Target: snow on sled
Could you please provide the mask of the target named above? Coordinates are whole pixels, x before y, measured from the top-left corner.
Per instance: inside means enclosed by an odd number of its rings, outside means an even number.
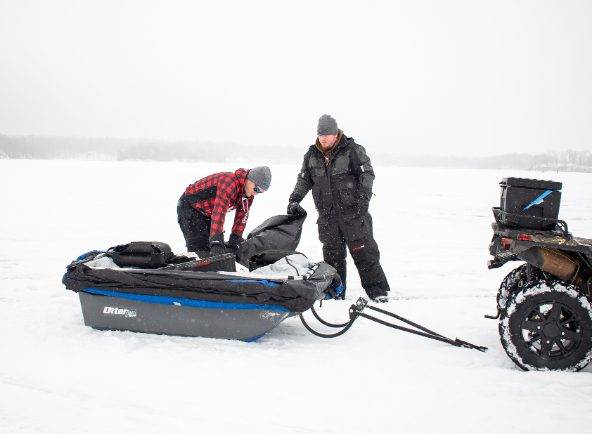
[[[287,216],[275,216],[251,233],[238,255],[225,254],[203,259],[173,255],[167,244],[156,242],[135,242],[114,247],[104,252],[94,251],[83,255],[69,265],[62,281],[67,289],[78,292],[85,325],[101,330],[122,330],[171,335],[234,339],[248,341],[255,340],[280,324],[284,319],[307,310],[318,300],[335,293],[340,281],[335,269],[324,262],[312,263],[303,255],[290,250],[298,244],[303,217]],[[236,256],[252,271],[236,272]],[[286,239],[287,232],[294,234]]]

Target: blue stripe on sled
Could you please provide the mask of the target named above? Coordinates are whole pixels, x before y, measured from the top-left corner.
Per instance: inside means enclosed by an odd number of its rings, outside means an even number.
[[[270,305],[256,304],[240,303],[218,302],[175,297],[157,296],[153,295],[135,294],[111,290],[107,290],[95,288],[86,288],[82,291],[90,294],[114,297],[116,297],[128,300],[138,301],[155,304],[160,304],[213,309],[246,310],[264,310],[283,313],[288,312],[292,312],[287,308],[280,305]]]
[[[260,284],[266,287],[270,287],[271,288],[279,286],[280,284],[276,282],[271,281],[264,279],[260,280],[246,279],[233,279],[228,281],[232,283],[251,284]]]

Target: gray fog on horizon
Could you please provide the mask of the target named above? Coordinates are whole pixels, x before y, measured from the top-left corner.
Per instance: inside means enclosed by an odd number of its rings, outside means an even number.
[[[516,152],[538,153],[547,151],[592,150],[592,1],[427,0],[409,1],[167,1],[141,0],[65,1],[0,0],[0,134],[200,140],[248,145],[304,147],[314,139],[317,118],[325,112],[334,115],[345,132],[362,144],[384,153],[477,156]]]

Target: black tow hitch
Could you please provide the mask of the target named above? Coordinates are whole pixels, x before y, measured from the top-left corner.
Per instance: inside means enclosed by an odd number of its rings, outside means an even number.
[[[313,306],[311,310],[316,319],[322,324],[329,327],[342,329],[334,333],[321,333],[311,328],[304,318],[303,313],[300,314],[300,318],[306,329],[315,335],[324,338],[333,338],[341,335],[348,331],[358,318],[365,318],[371,321],[390,327],[394,329],[439,341],[455,346],[473,349],[483,352],[487,351],[487,347],[475,345],[457,338],[453,339],[444,336],[394,313],[368,304],[368,300],[362,297],[349,307],[349,321],[339,324],[331,323],[321,318]],[[368,309],[395,319],[414,328],[406,327],[389,322],[368,314],[363,311]]]

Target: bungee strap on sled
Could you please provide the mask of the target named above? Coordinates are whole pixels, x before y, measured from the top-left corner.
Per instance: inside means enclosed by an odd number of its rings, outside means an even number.
[[[322,333],[315,330],[308,324],[304,318],[303,313],[299,314],[301,320],[306,329],[315,335],[324,338],[332,338],[340,336],[347,332],[359,317],[365,318],[374,322],[402,331],[431,339],[440,341],[454,346],[468,348],[484,352],[489,348],[482,346],[478,346],[457,338],[453,339],[444,336],[394,313],[369,305],[366,299],[360,297],[355,304],[352,304],[349,309],[349,321],[339,324],[334,324],[322,319],[316,311],[313,306],[311,310],[316,319],[323,325],[334,328],[340,328],[339,332],[331,333]],[[369,309],[393,318],[411,326],[410,328],[390,323],[368,314],[364,313],[364,309]]]

